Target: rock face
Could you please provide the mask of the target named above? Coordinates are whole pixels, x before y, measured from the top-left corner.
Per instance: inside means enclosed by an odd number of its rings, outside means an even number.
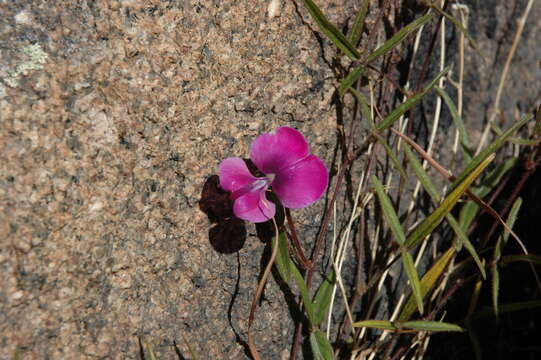
[[[81,2],[19,1],[0,3],[0,125],[0,273],[0,348],[9,359],[17,350],[23,359],[139,358],[139,340],[150,343],[161,358],[175,358],[174,344],[187,356],[187,342],[201,358],[242,358],[247,312],[258,281],[263,245],[252,224],[248,225],[248,240],[238,255],[218,254],[208,240],[209,222],[197,205],[205,179],[216,172],[220,161],[229,156],[248,156],[249,143],[259,134],[285,124],[305,132],[314,153],[329,162],[334,151],[336,119],[329,100],[333,92],[332,73],[322,57],[320,45],[292,2],[274,2],[269,15],[269,2],[235,1],[111,1]],[[254,330],[264,357],[277,356],[291,343],[292,324],[286,303],[273,280],[267,288]],[[308,225],[317,224],[316,207],[298,212]],[[337,18],[351,9],[339,3]]]
[[[336,80],[330,60],[335,50],[317,33],[301,3],[271,0],[267,1],[154,1],[112,0],[55,2],[43,0],[0,1],[0,273],[0,346],[6,359],[18,354],[24,359],[141,359],[142,344],[151,343],[159,359],[188,358],[190,348],[202,359],[246,359],[244,344],[248,309],[262,269],[264,245],[252,224],[247,224],[247,241],[237,254],[222,254],[209,243],[210,221],[199,209],[198,203],[205,179],[216,173],[219,162],[229,156],[247,157],[250,143],[259,134],[285,124],[303,131],[311,145],[311,150],[330,166],[336,155],[337,111],[331,106]],[[253,329],[262,358],[278,358],[288,353],[293,331],[290,310],[276,281],[269,281]],[[355,1],[318,1],[332,22],[341,26],[353,18]],[[313,238],[322,214],[322,203],[295,213],[306,240]],[[504,20],[488,33],[479,24],[471,34],[497,34],[502,48],[487,47],[494,59],[511,40]],[[493,69],[482,68],[480,85],[494,86],[490,72],[504,62],[495,59]],[[528,46],[538,46],[539,25],[525,35]],[[536,53],[518,53],[529,70]],[[520,77],[510,74],[513,86],[529,90],[533,85],[520,85]],[[518,94],[504,99],[506,105],[518,102]],[[471,114],[479,110],[470,110],[473,100],[464,106]]]

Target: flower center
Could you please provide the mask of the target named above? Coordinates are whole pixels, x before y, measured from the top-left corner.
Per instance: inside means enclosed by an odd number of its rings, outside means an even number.
[[[270,185],[271,185],[275,178],[275,174],[270,173],[264,177],[256,178],[252,183],[248,184],[241,188],[235,191],[231,195],[231,199],[234,200],[250,192],[260,192],[263,194]]]

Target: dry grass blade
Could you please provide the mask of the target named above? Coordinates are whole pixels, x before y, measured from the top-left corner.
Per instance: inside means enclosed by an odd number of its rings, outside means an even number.
[[[255,311],[259,300],[263,291],[265,284],[270,273],[275,260],[277,255],[279,246],[278,241],[279,234],[278,227],[273,217],[273,221],[275,229],[275,235],[273,238],[273,250],[269,261],[262,276],[251,304],[249,316],[247,334],[248,332],[248,345],[251,355],[254,360],[259,360],[261,359],[256,346],[251,331],[250,333],[251,328],[255,315]]]
[[[420,283],[421,285],[421,293],[423,297],[430,291],[438,279],[445,269],[450,260],[455,253],[455,247],[450,247],[434,264],[425,274],[422,278]],[[399,321],[407,321],[413,314],[415,310],[415,300],[411,295],[401,312],[398,318]]]

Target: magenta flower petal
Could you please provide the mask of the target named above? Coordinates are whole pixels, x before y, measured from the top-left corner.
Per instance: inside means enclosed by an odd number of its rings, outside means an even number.
[[[235,157],[231,157],[233,158],[228,158],[222,161],[219,166],[219,173],[220,185],[224,190],[231,191],[235,191],[250,184],[254,182],[257,178],[252,175],[248,169],[245,162],[241,158]]]
[[[245,194],[236,199],[234,203],[234,208],[233,208],[235,216],[242,219],[256,223],[264,222],[270,220],[275,214],[275,204],[267,199],[264,191],[253,191]]]
[[[288,208],[302,208],[307,206],[318,200],[323,195],[328,183],[328,172],[324,164],[321,159],[314,155],[309,155],[291,166],[278,172],[275,179],[272,183],[272,187],[284,206]]]
[[[309,155],[309,146],[304,137],[299,131],[289,127],[280,127],[273,133],[265,133],[257,137],[252,144],[250,154],[251,159],[261,172],[268,174],[274,174],[278,173],[280,169],[287,167]]]

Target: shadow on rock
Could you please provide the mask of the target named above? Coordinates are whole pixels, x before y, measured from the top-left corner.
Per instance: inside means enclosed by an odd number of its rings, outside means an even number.
[[[243,247],[246,239],[247,233],[244,221],[235,217],[233,211],[233,202],[230,200],[229,193],[219,187],[219,177],[216,175],[211,175],[204,184],[199,205],[200,209],[206,214],[213,225],[209,231],[209,240],[212,246],[218,253],[229,254],[237,252]]]

